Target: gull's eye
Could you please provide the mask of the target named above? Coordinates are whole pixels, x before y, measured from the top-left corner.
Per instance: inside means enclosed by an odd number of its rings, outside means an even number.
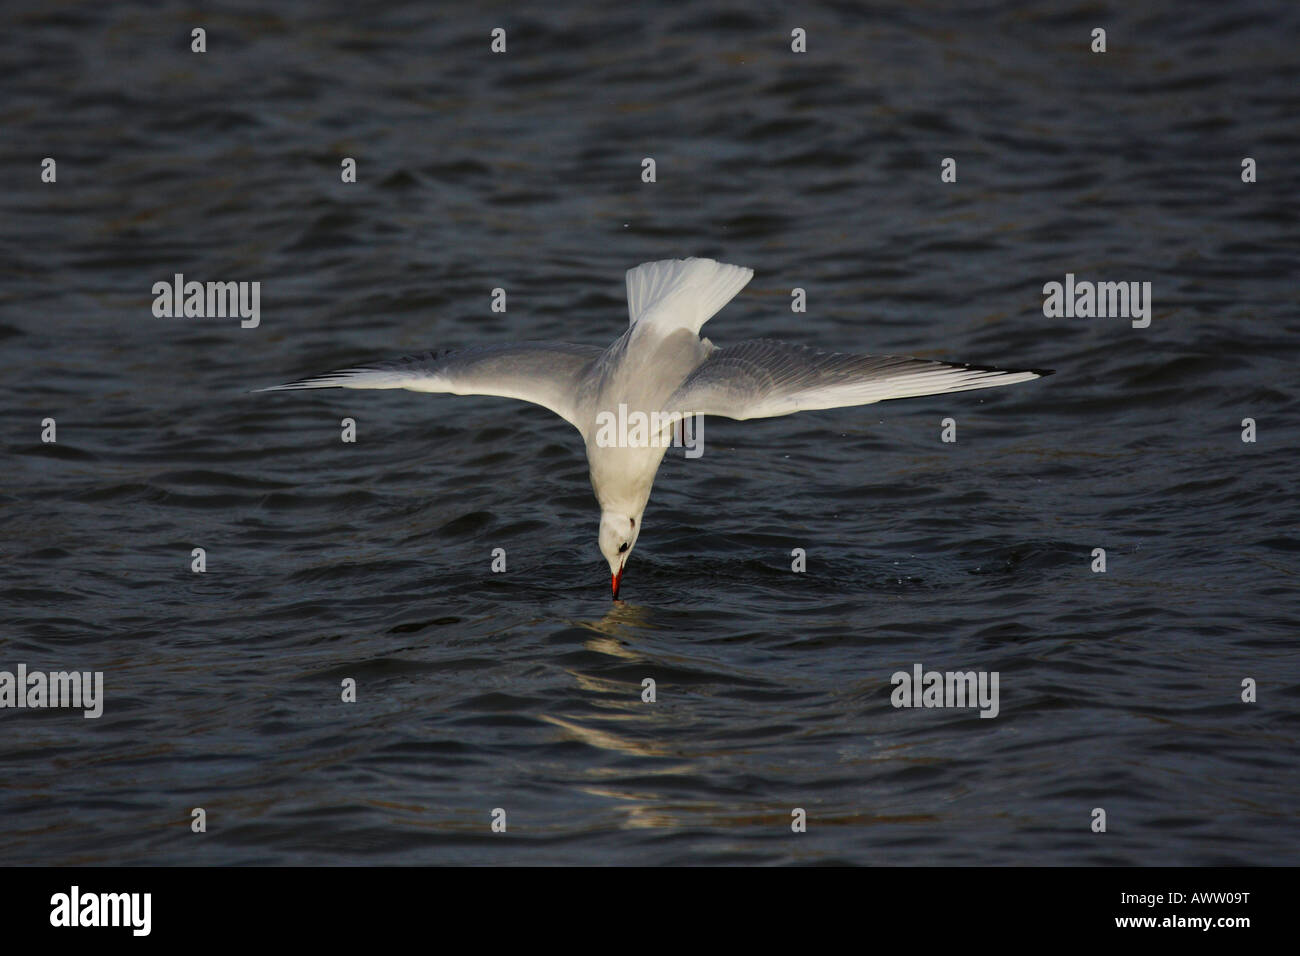
[[[619,553],[623,553],[627,551],[629,547],[629,542],[624,542],[619,549]]]

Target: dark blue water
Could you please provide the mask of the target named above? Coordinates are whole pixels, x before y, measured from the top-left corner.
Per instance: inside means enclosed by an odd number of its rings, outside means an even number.
[[[0,203],[0,604],[0,669],[103,671],[105,713],[0,709],[0,863],[485,863],[1298,864],[1300,689],[1297,509],[1300,16],[1288,3],[1017,4],[613,6],[223,5],[221,12],[170,3],[8,7],[0,24]],[[1000,389],[743,422],[709,419],[703,458],[665,460],[624,585],[625,604],[611,605],[581,441],[544,410],[503,400],[386,392],[248,393],[304,374],[427,348],[543,338],[605,345],[626,325],[622,272],[640,262],[689,254],[753,266],[757,277],[704,331],[718,344],[765,336],[831,349],[1058,370],[1050,379]],[[891,674],[914,666],[1000,673],[1000,715],[891,707]],[[261,320],[154,318],[151,287],[173,277],[262,283]],[[1042,286],[1065,277],[1153,283],[1153,320],[1044,317]],[[190,53],[192,27],[207,27],[208,53]],[[1108,52],[1088,51],[1093,27],[1107,28]],[[807,29],[807,55],[789,51],[792,28]],[[342,157],[357,159],[358,183],[340,182]],[[507,29],[507,54],[488,52],[495,26]],[[942,158],[957,159],[957,183],[940,183]],[[792,288],[807,290],[807,314],[790,312]],[[357,420],[358,442],[340,442],[342,418]],[[791,573],[791,549],[807,549],[807,572]],[[39,181],[45,156],[57,159],[57,183]],[[489,311],[494,287],[508,290],[507,312]],[[790,832],[794,807],[808,811],[807,833]],[[207,833],[190,832],[193,808],[207,810]],[[1258,182],[1241,182],[1242,158],[1256,159]],[[490,832],[492,809],[507,811],[508,832]],[[492,549],[507,551],[507,573],[490,572]],[[641,182],[642,158],[656,159],[657,183]],[[44,418],[57,420],[57,444],[41,443]],[[957,421],[957,443],[939,441],[945,417]]]

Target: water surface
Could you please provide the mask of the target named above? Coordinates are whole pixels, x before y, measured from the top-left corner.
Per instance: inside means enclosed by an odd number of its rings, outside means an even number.
[[[108,701],[98,721],[64,711],[0,711],[0,862],[105,864],[484,863],[1231,864],[1300,862],[1296,528],[1298,16],[1288,4],[985,4],[887,7],[477,5],[471,10],[291,3],[207,12],[173,2],[36,7],[3,15],[0,386],[5,472],[0,488],[0,668],[103,670]],[[248,394],[251,387],[426,348],[535,338],[606,344],[626,324],[621,275],[639,261],[707,255],[755,268],[753,283],[705,329],[717,344],[768,336],[816,346],[1058,370],[1051,379],[1001,389],[747,422],[708,420],[704,457],[666,459],[624,582],[625,603],[612,606],[579,436],[547,411],[502,400],[383,392]],[[915,665],[1000,673],[1000,715],[890,707],[890,674]],[[1153,283],[1153,322],[1044,318],[1041,286],[1065,276]],[[262,282],[261,321],[153,318],[152,283],[173,277]],[[491,27],[507,28],[507,55],[487,52]],[[208,28],[208,53],[188,52],[192,26]],[[38,181],[43,156],[58,159],[57,185]],[[939,183],[940,159],[957,158],[958,183]],[[340,183],[341,157],[357,158],[359,182]],[[1108,28],[1108,53],[1087,50],[1096,25]],[[789,52],[793,27],[808,30],[808,54]],[[807,809],[808,833],[790,833],[791,808]],[[207,810],[207,834],[190,833],[191,808]],[[40,443],[43,418],[57,419],[58,444]],[[1258,703],[1239,702],[1245,677],[1259,681]],[[490,573],[492,548],[506,549],[508,573]],[[807,314],[790,312],[792,288],[807,290]],[[1108,811],[1106,835],[1089,831],[1094,807]],[[791,549],[807,549],[807,573],[791,573]],[[488,830],[496,807],[508,811],[508,834]],[[1244,156],[1258,161],[1258,183],[1240,181]],[[640,182],[642,158],[656,158],[657,183]],[[358,442],[339,441],[342,418],[356,419]],[[504,315],[488,309],[494,287],[509,293]],[[190,572],[192,548],[206,549],[207,573]],[[939,441],[943,418],[957,421],[958,442]]]

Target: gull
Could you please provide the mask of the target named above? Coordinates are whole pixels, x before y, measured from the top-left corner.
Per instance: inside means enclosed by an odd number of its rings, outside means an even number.
[[[712,415],[741,420],[1008,385],[1051,375],[1051,370],[1015,370],[889,355],[844,354],[761,338],[718,348],[699,330],[746,286],[754,270],[705,258],[687,258],[644,263],[626,272],[629,325],[609,347],[539,342],[449,348],[324,373],[258,391],[328,388],[391,389],[515,398],[547,408],[576,428],[585,442],[591,483],[601,510],[598,543],[611,571],[612,598],[617,601],[627,560],[637,541],[654,479],[670,441],[663,432],[690,415]],[[653,435],[621,434],[613,441],[608,424],[621,414],[630,422],[638,412],[660,427]]]

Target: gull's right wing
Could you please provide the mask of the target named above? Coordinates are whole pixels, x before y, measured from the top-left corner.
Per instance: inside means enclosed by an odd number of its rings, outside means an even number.
[[[578,428],[576,403],[583,374],[605,350],[594,346],[548,343],[526,343],[438,350],[396,359],[323,373],[281,385],[255,390],[266,391],[326,388],[385,389],[400,388],[416,391],[462,395],[488,395],[523,400],[548,409]]]
[[[684,413],[701,413],[743,420],[753,418],[785,416],[799,411],[871,404],[879,401],[985,388],[1027,381],[1052,373],[1046,370],[1009,370],[904,357],[832,353],[771,340],[755,340],[717,349],[686,379],[665,405],[666,410]]]

